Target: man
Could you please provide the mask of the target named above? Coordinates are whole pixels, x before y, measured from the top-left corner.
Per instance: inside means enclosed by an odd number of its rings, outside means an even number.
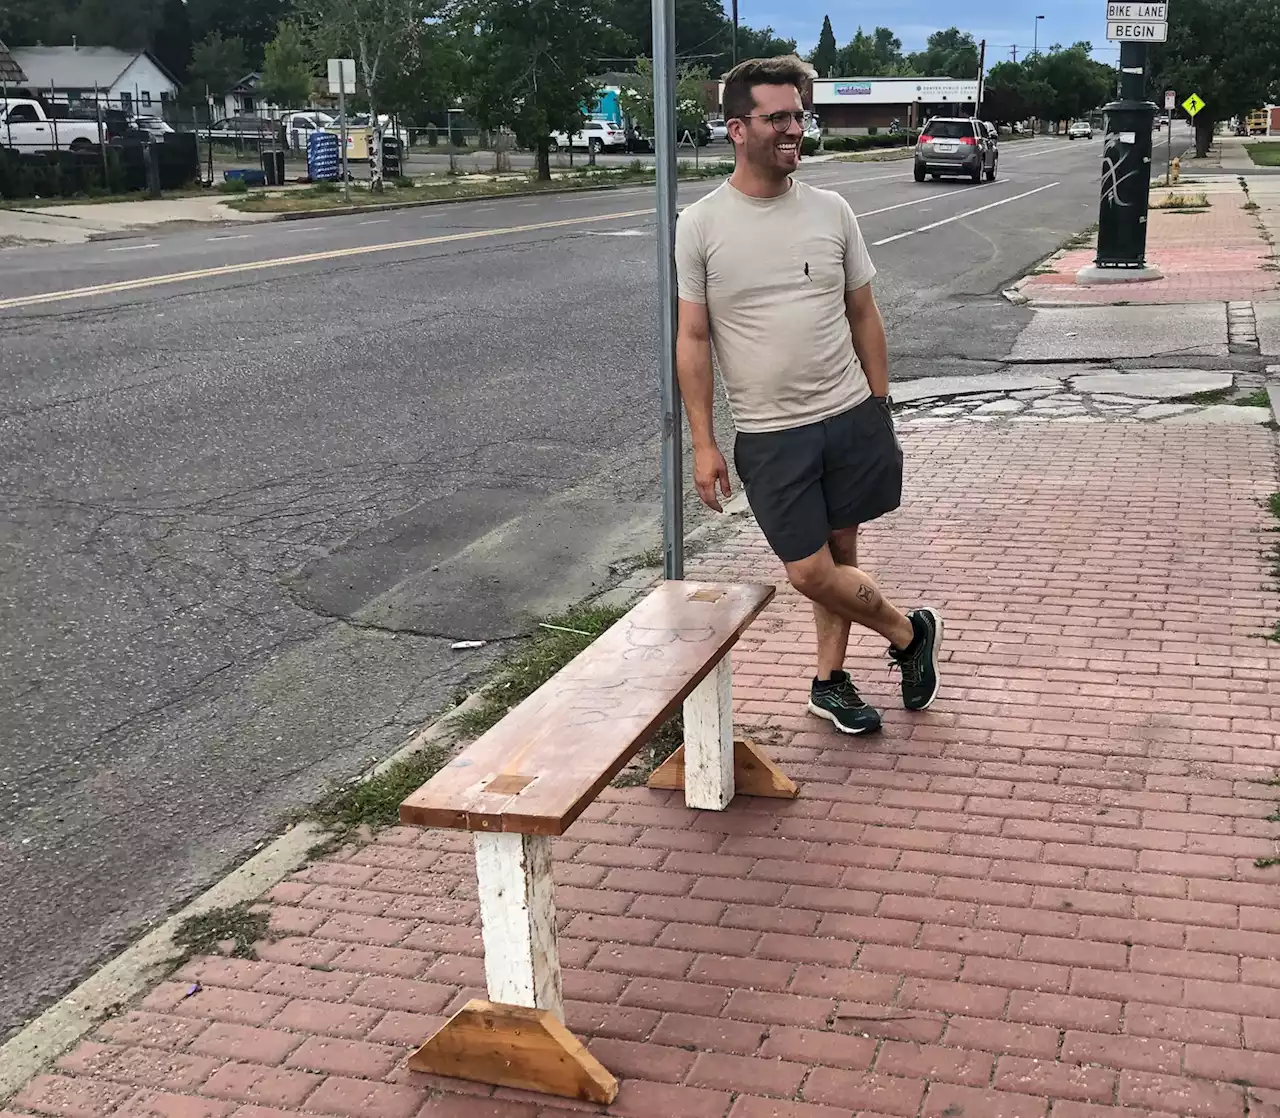
[[[738,434],[734,458],[756,520],[785,567],[790,584],[813,602],[819,657],[808,709],[850,735],[880,729],[880,713],[863,701],[843,667],[852,622],[870,628],[890,641],[889,657],[902,671],[902,699],[907,710],[924,710],[937,698],[942,619],[933,608],[901,613],[857,565],[857,529],[900,506],[903,460],[890,413],[886,332],[870,285],[875,272],[850,205],[839,194],[813,188],[791,176],[799,164],[804,121],[802,90],[814,71],[795,56],[741,62],[726,78],[722,102],[737,165],[727,183],[680,213],[676,242],[679,302],[677,371],[692,433],[696,488],[703,502],[717,512],[730,492],[728,468],[713,433],[713,343]]]

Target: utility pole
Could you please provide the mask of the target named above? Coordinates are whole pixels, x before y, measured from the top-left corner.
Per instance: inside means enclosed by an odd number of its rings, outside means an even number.
[[[975,116],[981,117],[982,113],[982,104],[984,99],[985,83],[985,74],[986,42],[985,39],[980,42],[980,53],[978,81],[977,101],[975,107]]]
[[[732,0],[732,60],[734,67],[738,62],[738,33],[739,17],[738,0]]]
[[[1011,49],[1012,60],[1016,65],[1017,61],[1018,47],[1015,43]]]

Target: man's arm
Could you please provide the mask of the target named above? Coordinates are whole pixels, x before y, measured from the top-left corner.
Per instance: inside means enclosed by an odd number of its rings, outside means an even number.
[[[714,381],[708,311],[706,305],[681,299],[678,303],[678,326],[676,348],[676,367],[679,384],[691,432],[694,454],[695,485],[700,498],[707,506],[718,512],[723,511],[717,495],[717,487],[725,498],[731,493],[727,464],[717,444],[714,427]]]
[[[868,283],[845,293],[846,316],[849,322],[854,347],[873,395],[880,399],[889,395],[889,380],[887,342],[883,320],[874,296],[872,285]]]

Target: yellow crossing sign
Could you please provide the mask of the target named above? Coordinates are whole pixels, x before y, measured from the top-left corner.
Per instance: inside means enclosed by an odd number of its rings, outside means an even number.
[[[1193,93],[1181,105],[1193,119],[1206,105],[1203,99],[1197,94]]]

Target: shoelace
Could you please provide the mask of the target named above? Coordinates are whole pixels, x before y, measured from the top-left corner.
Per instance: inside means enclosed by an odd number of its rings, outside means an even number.
[[[832,700],[833,704],[845,709],[856,710],[865,705],[858,691],[850,682],[842,681],[838,687],[826,691],[824,696]]]
[[[910,685],[920,685],[923,680],[923,666],[920,657],[897,652],[890,648],[889,654],[890,664],[890,672],[895,666],[901,671],[904,682]]]

